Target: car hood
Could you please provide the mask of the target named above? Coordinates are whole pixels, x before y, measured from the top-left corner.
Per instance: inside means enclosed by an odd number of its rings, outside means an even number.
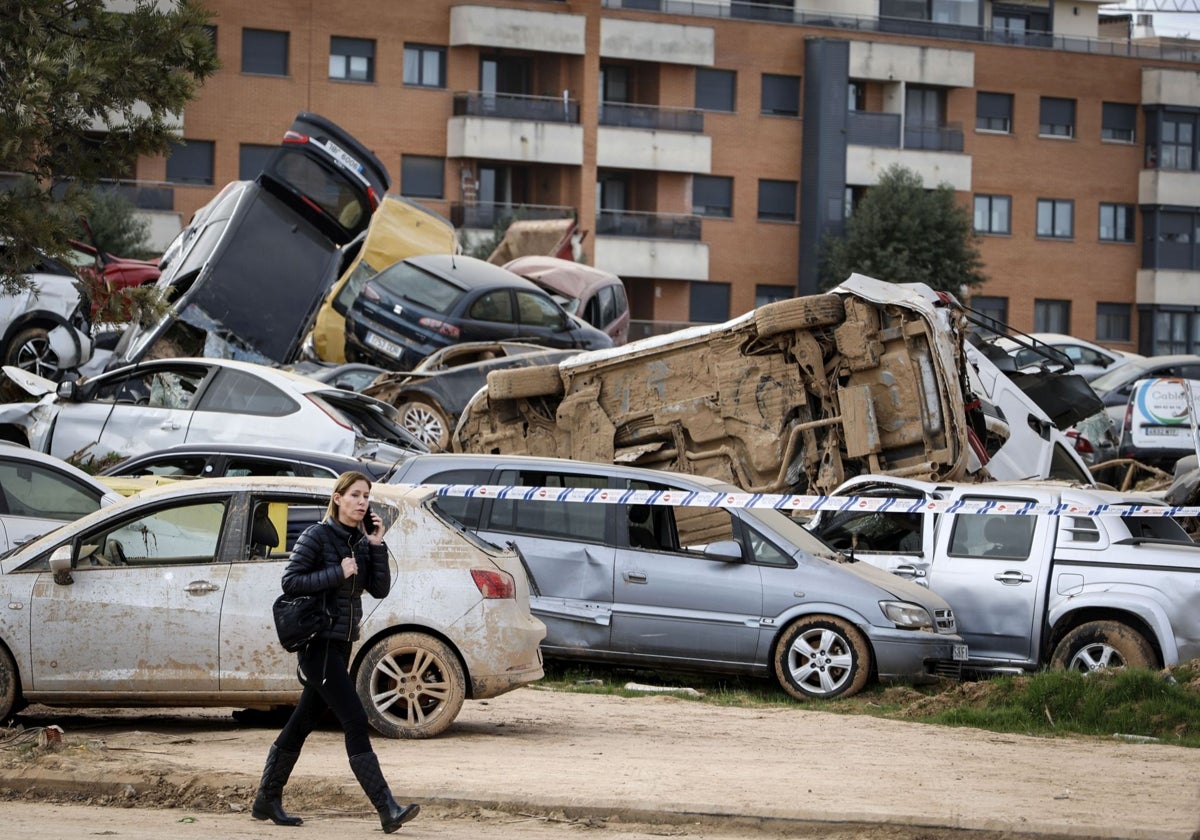
[[[58,383],[14,366],[5,366],[1,369],[9,379],[32,396],[39,397],[57,393]]]

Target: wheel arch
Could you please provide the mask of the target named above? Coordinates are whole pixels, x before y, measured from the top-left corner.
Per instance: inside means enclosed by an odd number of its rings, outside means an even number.
[[[1050,631],[1047,635],[1040,653],[1040,666],[1048,664],[1055,649],[1065,636],[1077,627],[1090,622],[1101,621],[1112,621],[1127,625],[1142,635],[1151,646],[1160,666],[1178,663],[1178,654],[1170,624],[1165,615],[1156,605],[1151,602],[1141,604],[1140,608],[1121,608],[1103,605],[1083,605],[1051,617]]]
[[[37,310],[30,312],[24,313],[13,320],[0,340],[0,356],[6,353],[9,345],[15,336],[24,330],[35,327],[51,330],[61,326],[70,326],[69,321],[56,313],[43,310]]]
[[[474,681],[467,663],[457,643],[444,633],[428,626],[414,623],[392,625],[382,628],[368,637],[360,638],[351,668],[351,677],[356,679],[363,660],[368,650],[378,641],[387,637],[407,632],[422,633],[438,640],[446,645],[453,653],[464,675],[466,699],[475,699]]]
[[[840,605],[831,603],[815,603],[785,612],[774,620],[774,631],[768,652],[767,663],[773,662],[778,650],[782,638],[790,626],[798,620],[817,617],[829,617],[838,618],[852,624],[862,636],[870,655],[870,681],[877,681],[878,673],[877,666],[878,658],[869,629],[871,625],[859,614]]]
[[[20,660],[15,654],[12,648],[4,639],[0,638],[0,655],[6,655],[13,666],[13,682],[14,694],[13,705],[7,714],[0,718],[0,724],[4,723],[9,717],[22,709],[26,704],[23,697],[21,673],[22,675],[22,664]]]

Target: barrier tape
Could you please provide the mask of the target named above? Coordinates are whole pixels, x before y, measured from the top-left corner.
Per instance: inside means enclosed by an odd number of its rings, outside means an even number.
[[[904,513],[940,513],[1075,516],[1095,517],[1105,515],[1167,517],[1200,516],[1200,506],[1171,506],[1163,504],[1109,503],[1090,506],[1063,503],[1047,504],[1016,500],[935,500],[907,497],[799,495],[687,491],[679,490],[622,490],[614,488],[576,488],[524,487],[497,485],[445,485],[422,484],[413,486],[435,491],[438,496],[486,499],[564,502],[586,502],[608,504],[770,509],[801,512],[842,511]]]

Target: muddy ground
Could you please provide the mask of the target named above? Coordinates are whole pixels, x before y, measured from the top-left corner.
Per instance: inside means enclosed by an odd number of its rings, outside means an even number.
[[[486,702],[469,702],[446,735],[426,741],[375,741],[383,767],[399,797],[423,802],[426,818],[403,829],[406,836],[472,836],[471,824],[500,829],[511,822],[509,836],[548,837],[534,830],[614,832],[629,840],[642,836],[863,838],[867,840],[1044,837],[1200,838],[1200,750],[1103,738],[1038,738],[810,711],[801,707],[739,708],[699,704],[669,696],[621,697],[586,695],[529,687]],[[244,820],[268,837],[273,827],[252,822],[246,814],[274,728],[238,724],[226,710],[69,712],[33,707],[17,720],[26,730],[0,746],[0,784],[12,802],[68,801],[135,808],[168,806],[175,821],[194,815]],[[328,728],[313,734],[286,793],[287,806],[321,824],[350,820],[371,827],[370,814],[346,764],[340,732]],[[39,727],[61,726],[63,742],[38,746]]]

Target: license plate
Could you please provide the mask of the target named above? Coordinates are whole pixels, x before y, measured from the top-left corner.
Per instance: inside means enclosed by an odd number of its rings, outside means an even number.
[[[968,645],[964,644],[955,644],[953,646],[952,657],[954,661],[966,661],[968,658]]]
[[[398,359],[403,357],[404,353],[404,348],[399,345],[384,338],[372,332],[367,332],[365,339],[365,343],[374,348],[382,351]]]
[[[355,172],[360,173],[363,171],[362,165],[354,158],[343,150],[332,141],[326,141],[324,145],[329,154],[346,167]]]

